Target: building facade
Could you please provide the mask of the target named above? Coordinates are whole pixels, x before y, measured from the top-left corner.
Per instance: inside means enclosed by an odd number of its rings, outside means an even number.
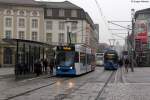
[[[12,64],[15,64],[15,47],[1,40],[4,39],[19,39],[28,40],[39,41],[44,42],[44,9],[39,4],[32,0],[26,0],[28,1],[20,0],[0,0],[0,24],[1,22],[0,31],[0,65],[3,66],[12,66]]]
[[[93,21],[92,20],[88,14],[81,8],[67,1],[63,2],[58,2],[60,3],[52,2],[46,3],[45,14],[45,33],[46,38],[45,38],[47,42],[52,44],[53,45],[65,45],[69,43],[68,35],[69,32],[71,37],[71,42],[72,44],[81,43],[85,44],[92,47],[92,48],[96,48],[96,46],[98,42],[99,37],[98,30],[98,25],[94,25]]]
[[[0,65],[3,66],[11,66],[16,63],[15,62],[15,57],[16,51],[15,47],[3,41],[3,39],[20,39],[27,40],[36,41],[49,44],[54,46],[61,45],[67,45],[70,43],[70,39],[72,44],[85,44],[92,48],[94,52],[95,51],[98,43],[99,32],[98,25],[95,25],[89,15],[81,8],[67,1],[63,2],[40,2],[32,0],[0,0],[0,24],[1,22],[0,31]]]
[[[146,9],[140,10],[136,12],[134,18],[135,16],[134,31],[135,46],[136,58],[137,62],[139,66],[149,66],[150,64],[150,8]]]

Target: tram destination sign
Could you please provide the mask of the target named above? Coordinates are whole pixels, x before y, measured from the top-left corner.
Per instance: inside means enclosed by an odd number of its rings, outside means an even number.
[[[75,49],[75,47],[73,46],[57,46],[57,51],[74,51]]]

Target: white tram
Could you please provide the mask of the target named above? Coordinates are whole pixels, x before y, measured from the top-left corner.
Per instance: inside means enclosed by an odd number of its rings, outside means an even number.
[[[96,57],[95,55],[96,59],[96,65],[100,66],[104,65],[104,53],[96,53]]]
[[[56,75],[80,75],[94,70],[95,68],[95,58],[93,53],[92,55],[92,51],[91,48],[88,47],[80,44],[75,44],[77,45],[65,46],[57,46],[56,53]]]

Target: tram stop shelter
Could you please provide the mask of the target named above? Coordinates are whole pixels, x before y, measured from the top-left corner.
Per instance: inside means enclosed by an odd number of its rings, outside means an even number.
[[[52,48],[55,47],[51,45],[46,43],[34,41],[29,40],[15,39],[3,39],[3,41],[9,43],[9,44],[14,46],[15,48],[15,75],[16,77],[25,75],[29,75],[34,74],[35,62],[39,61],[39,60],[41,61],[45,59],[47,59],[47,61],[50,61],[51,57],[54,57],[54,53]],[[42,69],[42,73],[44,70],[45,69]]]

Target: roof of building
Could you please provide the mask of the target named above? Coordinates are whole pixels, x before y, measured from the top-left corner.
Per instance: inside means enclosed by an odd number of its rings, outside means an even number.
[[[60,2],[49,2],[37,1],[40,3],[46,5],[47,8],[58,8],[71,9],[83,9],[78,6],[68,1]]]
[[[139,14],[146,13],[150,13],[150,8],[145,9],[139,10],[135,12],[135,19]]]
[[[37,6],[41,5],[41,4],[34,0],[0,0],[0,4],[5,4],[10,5],[8,4],[15,5],[39,5]]]
[[[60,2],[50,2],[42,1],[28,0],[0,0],[0,4],[5,4],[9,5],[7,4],[16,5],[38,5],[38,6],[42,5],[46,7],[47,8],[63,8],[66,9],[64,8],[69,9],[83,9],[79,7],[72,3],[68,1]]]

